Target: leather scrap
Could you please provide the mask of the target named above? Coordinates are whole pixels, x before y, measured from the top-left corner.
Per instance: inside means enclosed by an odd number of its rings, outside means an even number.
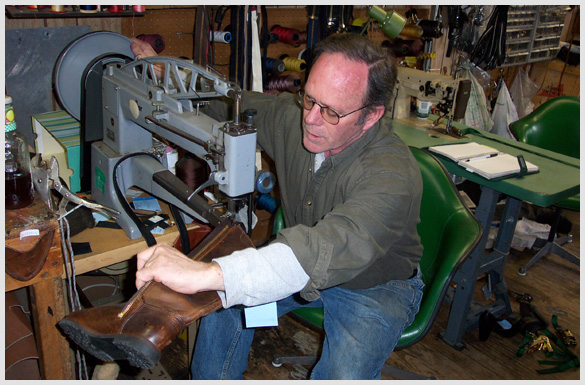
[[[27,281],[35,277],[41,270],[44,265],[53,241],[54,229],[51,229],[43,234],[37,241],[33,247],[27,251],[19,251],[5,245],[5,272],[18,281]]]

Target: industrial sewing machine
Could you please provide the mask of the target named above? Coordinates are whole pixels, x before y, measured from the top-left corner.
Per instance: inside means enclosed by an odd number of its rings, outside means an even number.
[[[470,94],[471,82],[466,79],[455,79],[437,74],[430,73],[407,67],[397,67],[397,79],[395,91],[395,101],[392,116],[393,119],[409,118],[411,115],[411,97],[415,97],[420,102],[429,102],[435,105],[436,109],[442,114],[432,125],[436,127],[444,118],[446,120],[445,131],[448,135],[452,133],[452,121],[460,119],[464,117]]]
[[[103,205],[125,212],[120,203],[127,188],[136,186],[196,217],[215,226],[234,213],[236,206],[228,207],[226,214],[222,214],[161,164],[154,156],[135,154],[151,150],[153,133],[166,139],[206,161],[211,170],[208,182],[197,189],[216,184],[224,195],[233,199],[253,192],[256,173],[255,165],[256,153],[256,130],[253,120],[253,115],[250,111],[244,121],[240,119],[241,91],[238,86],[199,66],[179,59],[158,57],[152,59],[156,64],[165,66],[161,80],[155,74],[155,64],[148,59],[132,62],[123,66],[107,65],[102,81],[103,97],[103,140],[92,144],[92,198]],[[224,96],[234,99],[233,121],[219,122],[200,112],[199,108],[207,99]],[[125,230],[130,238],[138,237],[133,221],[125,214],[116,220]]]
[[[104,206],[121,213],[115,217],[130,239],[140,238],[141,234],[132,212],[127,208],[125,193],[131,187],[136,187],[174,206],[190,216],[215,226],[233,217],[241,204],[254,192],[257,181],[256,158],[256,128],[254,122],[254,111],[241,112],[241,89],[235,84],[227,81],[223,76],[188,61],[166,57],[153,57],[136,61],[128,60],[130,40],[117,35],[94,35],[89,38],[96,42],[113,39],[122,43],[119,49],[124,55],[115,52],[116,48],[107,44],[103,50],[109,53],[98,57],[125,56],[125,60],[106,60],[97,65],[103,73],[99,87],[93,85],[101,99],[93,102],[102,105],[102,139],[91,143],[91,199]],[[153,153],[153,137],[162,138],[197,156],[209,165],[210,175],[206,183],[193,190],[166,168]],[[200,111],[200,107],[208,104],[209,99],[224,96],[233,99],[232,121],[219,122]],[[224,205],[212,205],[198,194],[199,190],[216,184]],[[88,44],[79,44],[70,54],[89,51]],[[67,66],[69,61],[61,60],[62,66]],[[84,55],[93,60],[93,53]]]

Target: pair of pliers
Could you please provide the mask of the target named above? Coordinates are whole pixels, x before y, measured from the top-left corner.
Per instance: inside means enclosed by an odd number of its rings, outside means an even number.
[[[88,201],[78,196],[69,190],[61,181],[59,174],[59,165],[57,160],[53,155],[48,163],[39,155],[35,155],[31,162],[31,171],[35,188],[43,200],[52,211],[56,212],[60,215],[66,215],[65,208],[68,202],[101,212],[115,219],[121,212],[100,204]],[[55,208],[56,204],[51,190],[57,191],[62,197],[58,209]]]

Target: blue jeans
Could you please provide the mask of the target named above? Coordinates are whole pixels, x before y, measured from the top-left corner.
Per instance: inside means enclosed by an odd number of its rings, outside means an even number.
[[[355,290],[333,287],[320,292],[321,298],[312,302],[306,302],[297,295],[290,296],[277,302],[278,317],[301,307],[323,307],[325,339],[321,356],[311,373],[311,379],[381,379],[381,367],[389,357],[404,329],[411,324],[419,309],[424,285],[419,268],[416,276],[405,281],[393,281],[369,289]],[[254,335],[254,328],[247,329],[243,325],[243,310],[239,307],[233,307],[212,313],[202,318],[196,342],[191,369],[193,379],[243,379],[243,374],[247,368],[250,349]]]

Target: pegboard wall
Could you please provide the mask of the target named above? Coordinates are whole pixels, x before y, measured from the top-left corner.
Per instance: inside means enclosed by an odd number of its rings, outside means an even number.
[[[178,57],[183,57],[193,58],[193,32],[197,8],[182,8],[147,9],[146,15],[140,18],[129,18],[122,21],[122,34],[131,38],[140,34],[158,34],[162,36],[165,42],[165,50],[159,55]],[[284,7],[267,7],[268,28],[271,29],[275,24],[287,28],[293,28],[302,32],[307,30],[308,16],[306,6],[293,7],[288,6]],[[304,44],[294,46],[280,42],[268,45],[268,57],[278,59],[283,55],[287,55],[293,58],[298,58],[300,53],[306,48]],[[228,78],[229,72],[230,44],[216,43],[213,66]],[[377,23],[371,23],[367,32],[367,37],[373,41],[380,44],[385,40],[390,40],[378,27]],[[369,18],[366,6],[354,6],[353,18],[360,18],[367,22]],[[231,12],[228,8],[224,15],[219,29],[216,22],[213,26],[217,30],[223,30],[230,25]],[[402,15],[406,14],[407,8],[386,7],[385,10],[392,10]],[[419,18],[428,18],[428,9],[422,9],[418,11]],[[304,81],[303,73],[299,74]]]
[[[141,34],[158,34],[163,37],[165,44],[165,48],[160,54],[161,56],[180,57],[182,56],[192,58],[193,54],[193,34],[196,12],[196,8],[178,8],[176,9],[165,9],[147,10],[147,14],[142,17],[130,18],[124,19],[122,25],[122,35],[129,37],[135,37]]]

